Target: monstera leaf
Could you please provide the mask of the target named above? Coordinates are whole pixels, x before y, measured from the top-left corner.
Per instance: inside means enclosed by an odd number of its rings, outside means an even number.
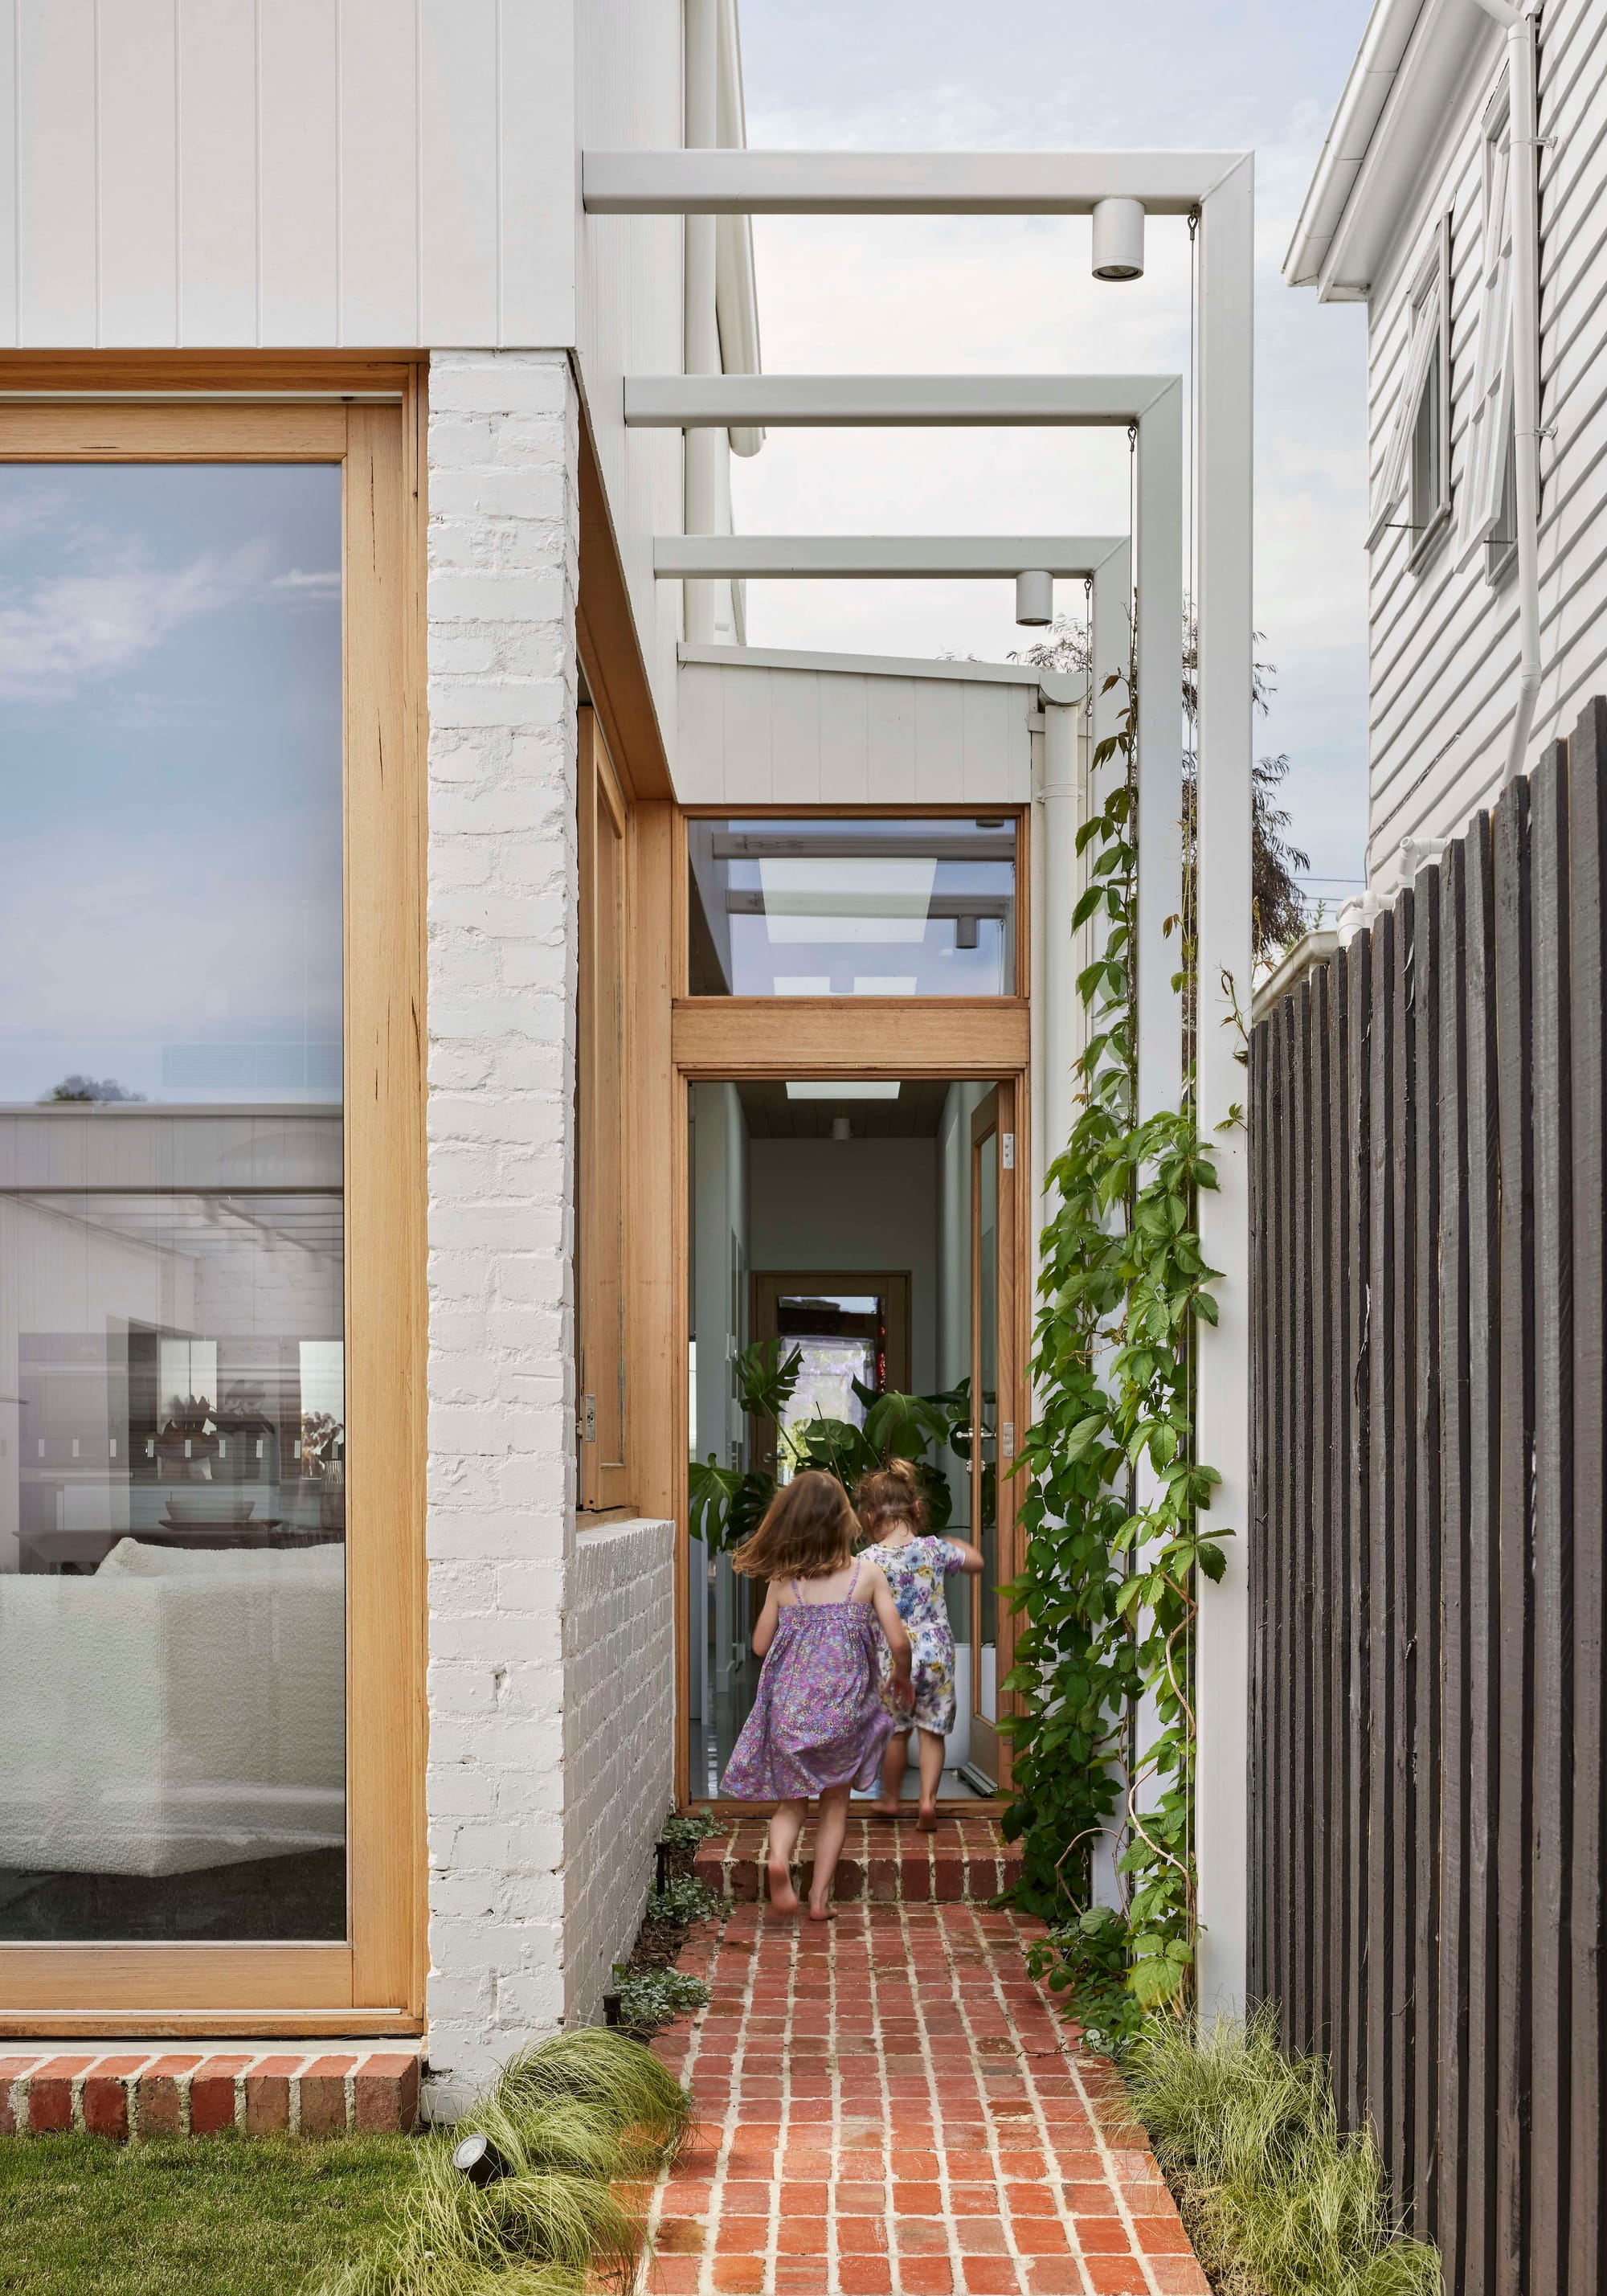
[[[691,1537],[704,1540],[714,1552],[727,1552],[742,1544],[758,1526],[775,1492],[775,1480],[764,1472],[720,1468],[711,1453],[707,1464],[693,1462],[689,1470],[689,1527]]]

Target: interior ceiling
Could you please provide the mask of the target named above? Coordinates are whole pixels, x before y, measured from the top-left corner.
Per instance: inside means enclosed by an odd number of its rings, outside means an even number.
[[[737,1087],[750,1138],[814,1138],[830,1141],[833,1118],[849,1116],[854,1138],[937,1137],[949,1083],[940,1079],[903,1080],[897,1100],[829,1099],[788,1100],[784,1079],[740,1081]]]

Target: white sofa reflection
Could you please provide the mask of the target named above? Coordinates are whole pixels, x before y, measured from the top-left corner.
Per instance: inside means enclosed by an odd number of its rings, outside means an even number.
[[[154,1876],[341,1846],[344,1841],[344,1547],[338,1544],[300,1549],[188,1550],[121,1540],[92,1578],[32,1575],[0,1578],[0,1867]]]

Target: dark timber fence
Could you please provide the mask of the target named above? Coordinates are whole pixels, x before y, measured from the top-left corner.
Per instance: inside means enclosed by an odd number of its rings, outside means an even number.
[[[1252,1036],[1256,1495],[1252,1545],[1251,1992],[1277,2006],[1288,2046],[1327,2054],[1346,2124],[1370,2119],[1414,2227],[1440,2243],[1452,2296],[1596,2296],[1607,2284],[1601,2224],[1603,2138],[1603,1447],[1607,1408],[1607,1159],[1603,1098],[1607,961],[1607,704],[1598,699],[1528,781],[1516,783],[1365,933],[1278,1003]]]

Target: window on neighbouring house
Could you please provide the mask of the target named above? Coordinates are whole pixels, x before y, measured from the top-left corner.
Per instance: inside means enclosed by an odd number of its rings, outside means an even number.
[[[625,1505],[629,1498],[626,1456],[626,1235],[627,819],[625,801],[594,713],[580,711],[578,828],[580,901],[577,1078],[579,1160],[577,1189],[576,1268],[578,1485],[580,1507],[593,1511]]]
[[[1390,528],[1406,527],[1410,532],[1412,562],[1418,563],[1447,523],[1450,504],[1449,429],[1450,374],[1448,356],[1450,244],[1448,217],[1440,224],[1432,254],[1418,276],[1412,297],[1404,376],[1374,500],[1368,545],[1374,547]]]
[[[1480,289],[1473,386],[1469,415],[1465,482],[1462,493],[1458,527],[1459,562],[1464,564],[1482,546],[1488,577],[1499,579],[1515,547],[1512,335],[1512,154],[1510,111],[1505,89],[1492,102],[1485,116],[1482,153]]]

